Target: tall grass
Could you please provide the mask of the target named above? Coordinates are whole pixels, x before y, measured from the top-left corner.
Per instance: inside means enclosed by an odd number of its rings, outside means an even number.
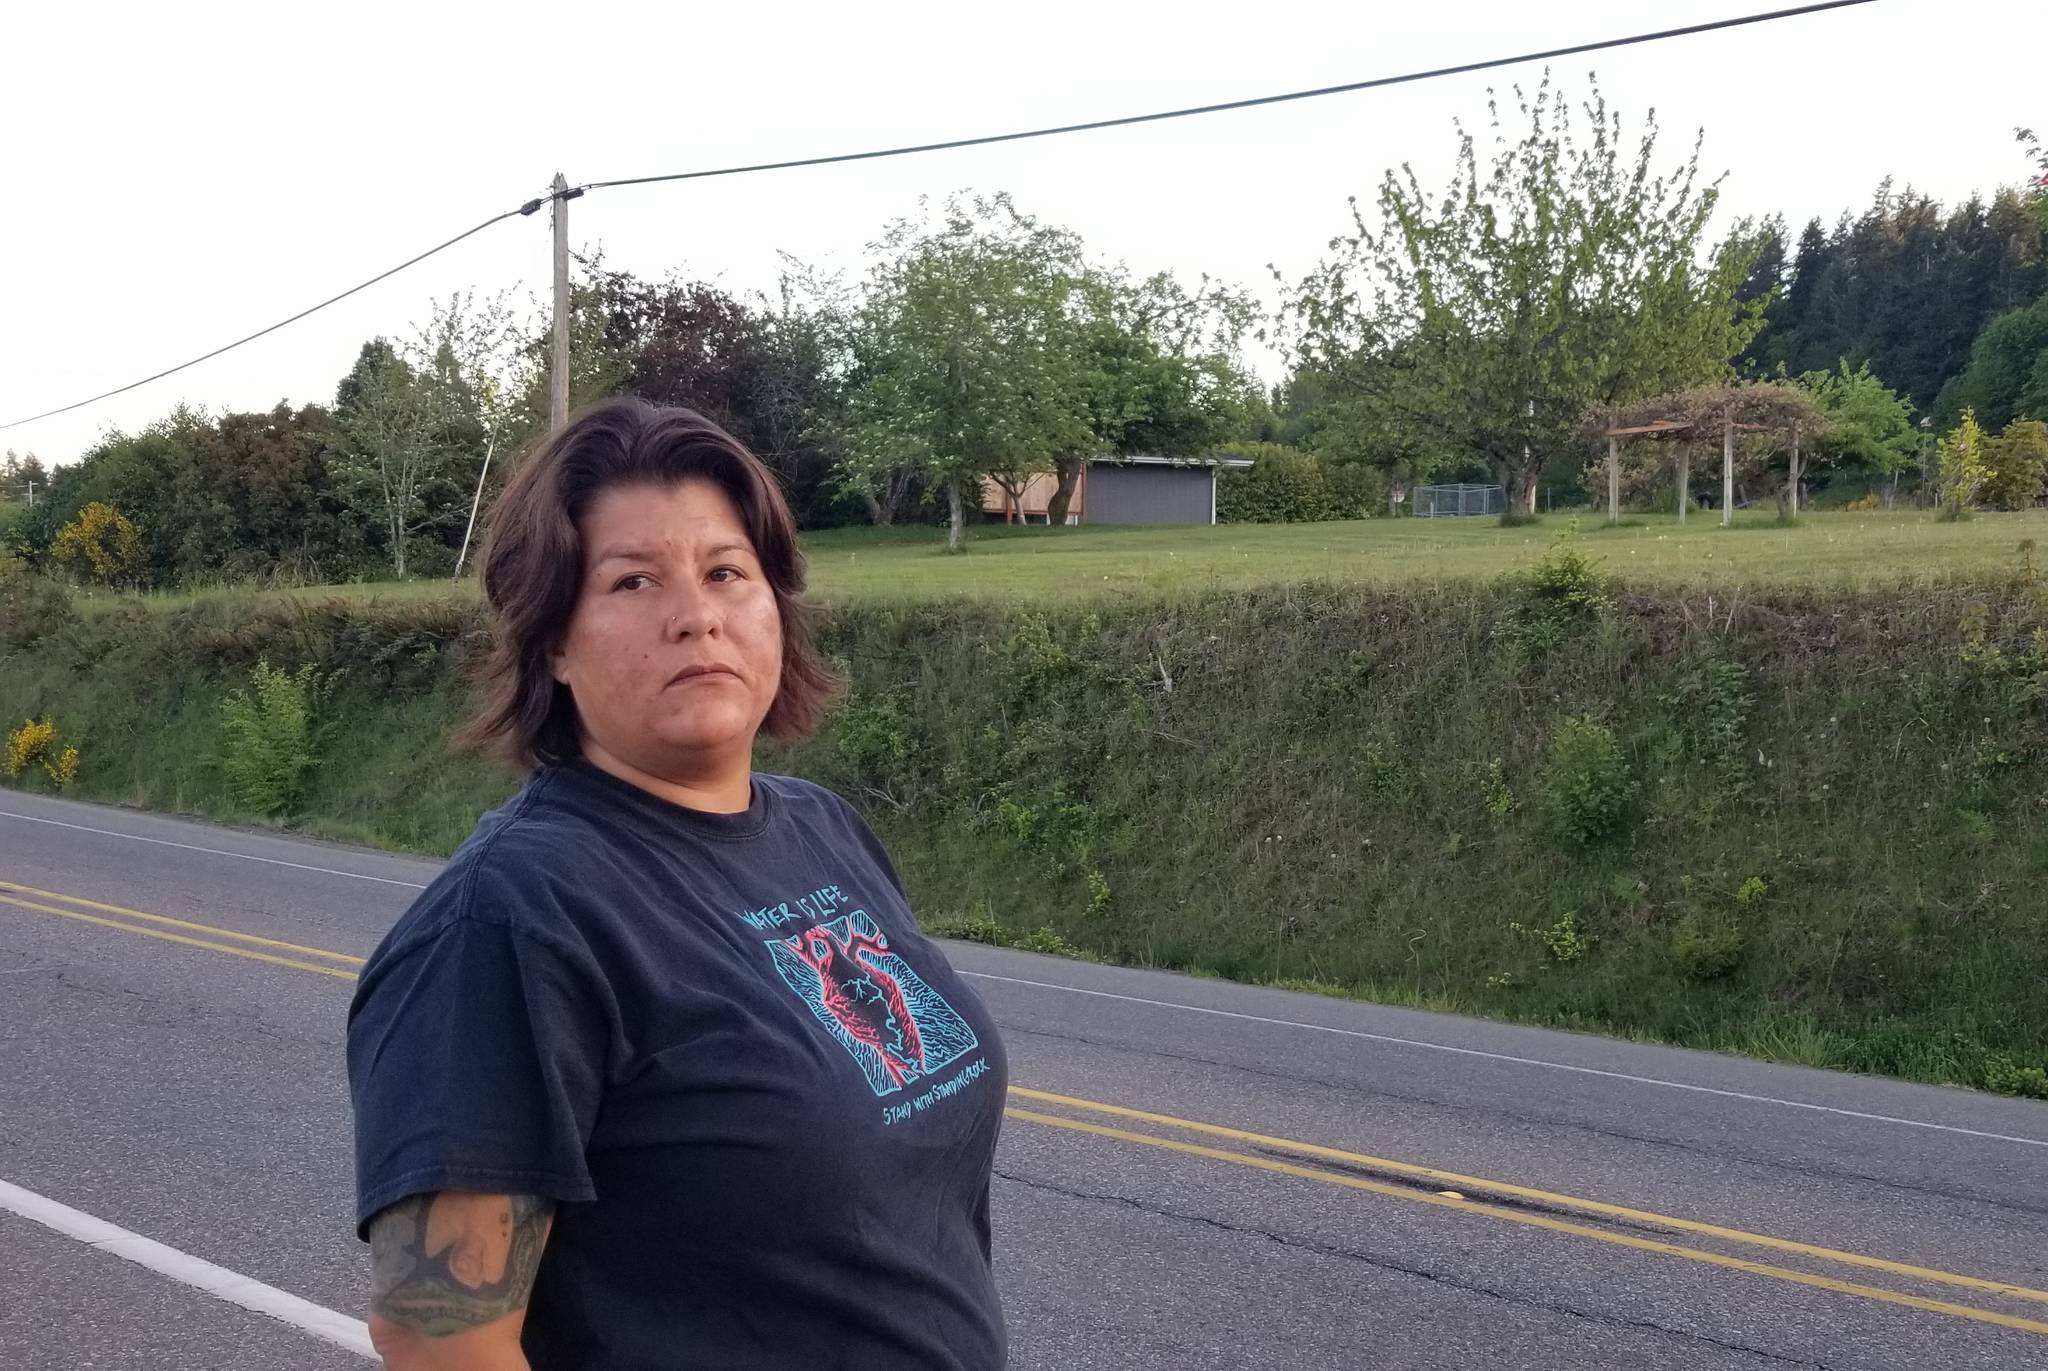
[[[2048,681],[2042,589],[2007,572],[1913,586],[1676,589],[1521,579],[1366,587],[1325,582],[1046,603],[961,598],[834,603],[823,636],[854,685],[818,739],[766,749],[761,764],[815,777],[855,799],[883,832],[927,918],[961,932],[1111,959],[1858,1069],[2048,1095]],[[263,660],[332,680],[322,714],[331,730],[300,796],[301,825],[321,834],[446,853],[514,779],[446,748],[482,629],[473,603],[349,603],[224,597],[165,611],[112,605],[0,659],[0,717],[54,716],[84,754],[74,794],[243,819],[220,777],[220,699]]]

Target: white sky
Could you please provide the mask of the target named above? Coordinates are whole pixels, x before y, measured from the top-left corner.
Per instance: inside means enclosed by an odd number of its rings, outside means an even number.
[[[1420,5],[1331,0],[949,3],[429,3],[108,5],[12,5],[0,54],[0,167],[11,203],[0,227],[0,424],[138,378],[266,325],[539,192],[558,168],[572,183],[994,132],[1331,84],[1768,9],[1792,0],[1440,0]],[[1538,77],[1534,66],[1159,125],[850,166],[594,192],[572,204],[572,239],[646,276],[677,266],[737,290],[773,286],[781,250],[857,270],[863,245],[922,194],[1008,189],[1025,209],[1080,231],[1096,256],[1265,287],[1268,261],[1296,277],[1346,223],[1346,195],[1368,199],[1383,167],[1406,160],[1439,185],[1453,153],[1452,115],[1482,119],[1485,86]],[[1631,127],[1654,104],[1675,161],[1705,125],[1707,169],[1728,171],[1724,207],[1803,220],[1861,206],[1887,173],[1950,202],[2021,177],[2014,125],[2048,126],[2030,56],[2048,49],[2048,5],[2035,0],[1879,0],[1866,6],[1560,62],[1575,87],[1591,67]],[[65,463],[112,426],[133,430],[185,400],[215,411],[325,402],[367,336],[406,333],[436,295],[514,287],[522,304],[548,280],[546,212],[507,222],[318,316],[192,370],[61,417],[0,432],[0,444]]]

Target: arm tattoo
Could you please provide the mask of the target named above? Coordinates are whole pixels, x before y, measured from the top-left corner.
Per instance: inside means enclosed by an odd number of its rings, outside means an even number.
[[[447,1191],[407,1198],[385,1209],[372,1221],[369,1232],[373,1264],[371,1310],[381,1317],[433,1337],[444,1337],[492,1322],[524,1308],[530,1295],[554,1209],[552,1201],[533,1196],[505,1196]]]

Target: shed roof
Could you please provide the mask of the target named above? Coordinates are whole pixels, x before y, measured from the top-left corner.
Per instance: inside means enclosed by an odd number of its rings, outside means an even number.
[[[1091,464],[1102,465],[1240,469],[1254,466],[1253,460],[1219,454],[1192,456],[1135,453],[1137,454],[1103,454],[1090,459]]]

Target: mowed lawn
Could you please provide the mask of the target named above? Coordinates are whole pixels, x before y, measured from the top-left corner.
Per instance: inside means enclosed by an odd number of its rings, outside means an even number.
[[[1825,585],[1891,583],[1987,571],[2016,571],[2048,545],[2048,511],[1979,515],[1961,523],[1940,523],[1927,511],[1812,514],[1785,528],[1768,513],[1747,514],[1725,531],[1707,514],[1680,525],[1672,516],[1631,516],[1612,529],[1597,515],[1551,515],[1531,527],[1501,528],[1495,520],[1378,519],[1322,524],[1156,528],[979,526],[962,553],[947,554],[942,530],[927,527],[827,530],[805,536],[812,590],[819,599],[903,599],[942,596],[1022,597],[1185,592],[1210,588],[1315,580],[1380,583],[1492,578],[1529,566],[1562,537],[1571,537],[1607,571],[1625,581],[1733,587],[1792,583]],[[449,581],[424,579],[276,592],[304,597],[430,598],[450,592]],[[197,597],[188,592],[149,596],[150,603],[169,608]]]
[[[1769,514],[1751,514],[1724,530],[1710,516],[1690,518],[1682,528],[1673,516],[1632,516],[1610,529],[1598,515],[1550,516],[1535,525],[1502,529],[1494,519],[1452,520],[1381,519],[1305,525],[1236,525],[1190,528],[980,528],[964,553],[948,555],[937,531],[853,529],[821,532],[805,539],[813,587],[821,596],[878,598],[957,594],[997,596],[1192,589],[1321,579],[1368,583],[1488,579],[1529,566],[1562,537],[1571,537],[1610,572],[1625,580],[1735,585],[1891,581],[2021,566],[2023,541],[2048,547],[2048,511],[1980,516],[1945,525],[1923,510],[1897,513],[1814,514],[1787,528]]]

